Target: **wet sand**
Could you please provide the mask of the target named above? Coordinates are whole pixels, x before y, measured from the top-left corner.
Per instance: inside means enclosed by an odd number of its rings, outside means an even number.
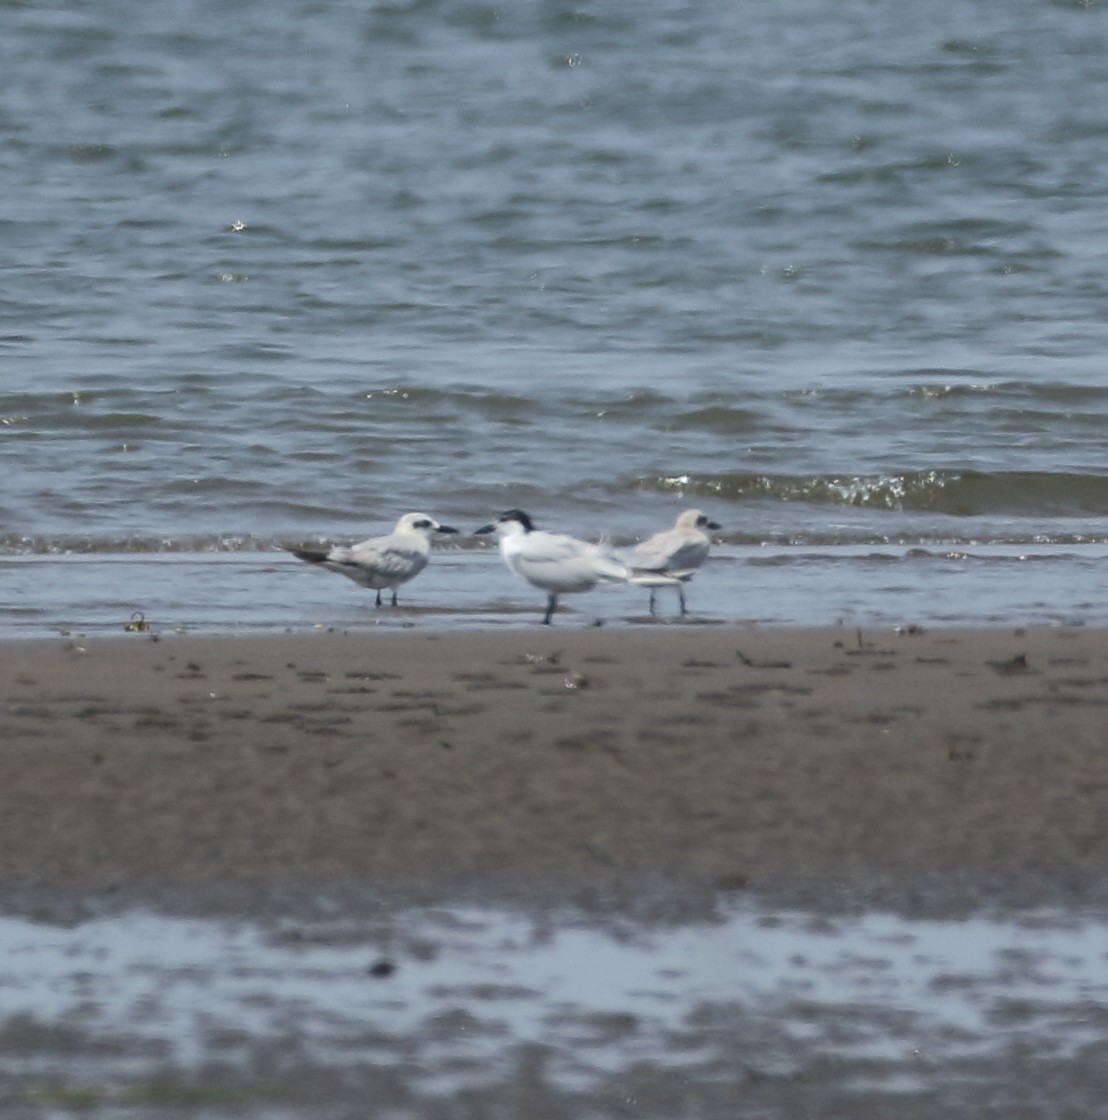
[[[444,634],[421,632],[215,637],[134,635],[7,644],[0,648],[0,884],[6,912],[65,916],[151,906],[173,913],[273,916],[461,902],[682,918],[732,896],[826,911],[884,908],[947,917],[988,907],[1108,908],[1108,633],[1098,630],[871,632],[662,625],[638,630],[575,629],[570,620],[557,627]]]
[[[520,1117],[732,1120],[741,1115],[877,1118],[1090,1116],[1108,1089],[1102,933],[1108,914],[1108,633],[1100,630],[870,632],[671,625],[616,631],[560,627],[444,634],[410,631],[206,638],[176,635],[58,640],[0,645],[0,896],[3,913],[33,920],[1,923],[10,1010],[0,1015],[0,1115],[40,1118],[76,1107],[106,1115],[273,1116]]]

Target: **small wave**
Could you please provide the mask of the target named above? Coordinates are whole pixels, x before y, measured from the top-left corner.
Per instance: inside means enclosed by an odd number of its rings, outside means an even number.
[[[722,406],[709,406],[679,413],[668,425],[675,430],[705,431],[725,435],[754,432],[758,430],[762,420],[761,414],[748,409]]]
[[[261,535],[250,532],[225,532],[218,534],[203,534],[172,536],[129,536],[31,535],[12,534],[0,535],[0,556],[43,556],[130,555],[139,556],[235,553],[285,553],[287,546],[308,541],[323,543],[332,537],[286,533],[276,536]],[[464,536],[460,539],[441,543],[436,547],[442,551],[488,551],[491,547],[487,539]],[[358,533],[335,536],[336,541],[360,539]]]
[[[1041,410],[1053,406],[1069,409],[1077,408],[1108,407],[1108,386],[1059,383],[1046,384],[1016,380],[996,380],[990,375],[981,371],[914,369],[903,371],[902,377],[915,379],[918,383],[908,389],[908,396],[926,399],[943,399],[988,396],[995,399],[995,403],[1006,404],[1011,408]]]
[[[1108,477],[1071,473],[958,471],[937,469],[873,475],[838,475],[790,476],[742,473],[717,476],[672,475],[637,481],[635,489],[740,501],[796,502],[819,506],[844,506],[901,511],[925,511],[960,517],[975,517],[991,515],[1036,516],[1108,515]]]
[[[1097,534],[1068,532],[1048,533],[911,532],[875,533],[862,528],[838,527],[832,530],[820,529],[757,533],[736,529],[713,533],[713,539],[722,547],[738,550],[744,563],[773,566],[811,560],[813,550],[855,550],[843,559],[881,561],[952,559],[974,560],[984,557],[993,563],[999,558],[1013,561],[1052,560],[1071,551],[1108,548],[1108,532]],[[246,531],[175,536],[0,535],[0,557],[31,557],[110,556],[159,557],[234,554],[284,554],[291,544],[354,540],[359,534],[331,535],[287,533],[263,536]],[[465,535],[438,543],[436,552],[495,552],[495,544],[486,539]],[[614,548],[629,547],[642,539],[640,534],[607,533],[601,538]],[[1017,550],[1011,556],[998,554],[997,550]]]
[[[266,552],[280,548],[273,540],[248,533],[238,534],[230,533],[179,537],[129,536],[130,537],[46,535],[41,536],[10,534],[0,536],[0,555],[89,555],[122,554],[147,555],[172,553]]]

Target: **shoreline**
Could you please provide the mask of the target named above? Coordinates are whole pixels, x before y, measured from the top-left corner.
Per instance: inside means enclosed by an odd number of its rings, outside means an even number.
[[[661,596],[657,620],[649,615],[647,593],[639,588],[612,586],[585,596],[567,596],[555,620],[556,629],[585,627],[602,617],[606,629],[656,629],[661,625],[707,624],[767,628],[862,626],[867,630],[891,629],[908,622],[930,627],[1108,627],[1102,576],[1107,549],[1102,543],[1069,547],[1058,543],[982,546],[970,554],[937,545],[780,545],[719,547],[687,590],[693,618],[680,622],[674,593]],[[241,636],[309,631],[319,624],[354,631],[428,627],[442,632],[533,627],[543,614],[544,596],[510,574],[494,552],[437,549],[430,565],[401,595],[399,609],[374,609],[372,594],[333,573],[313,571],[291,556],[252,552],[0,557],[7,593],[0,610],[0,633],[26,641],[55,636],[106,637],[121,633],[134,611],[143,611],[152,628],[167,636],[177,632]]]
[[[139,634],[0,642],[0,851],[3,912],[61,918],[134,909],[258,918],[380,912],[409,906],[463,903],[678,919],[750,897],[773,907],[829,912],[879,909],[945,918],[984,909],[1051,909],[1108,913],[1108,761],[1103,720],[1108,703],[1108,629],[866,631],[692,624],[627,630],[562,627],[440,632],[404,630],[217,636]]]

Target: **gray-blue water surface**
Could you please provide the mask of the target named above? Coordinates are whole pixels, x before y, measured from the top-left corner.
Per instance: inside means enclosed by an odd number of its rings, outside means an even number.
[[[105,0],[55,5],[0,3],[0,617],[6,634],[112,624],[135,607],[185,626],[274,626],[349,620],[358,589],[302,570],[276,550],[280,542],[368,537],[413,508],[471,528],[507,506],[523,506],[545,526],[630,542],[696,504],[725,526],[692,599],[712,619],[1106,623],[1107,378],[1108,7],[1096,2],[774,3],[455,2],[325,3],[315,0],[157,5]],[[529,618],[534,594],[466,540],[409,590],[436,626]],[[579,608],[626,620],[642,612],[627,596]]]

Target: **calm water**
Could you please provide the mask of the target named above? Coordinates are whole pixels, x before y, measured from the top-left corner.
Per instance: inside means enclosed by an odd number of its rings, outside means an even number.
[[[0,3],[0,626],[8,635],[115,626],[137,608],[167,624],[207,627],[377,622],[357,588],[284,559],[278,542],[368,537],[415,508],[470,529],[509,505],[526,507],[545,526],[630,542],[695,503],[726,527],[690,601],[706,617],[728,620],[1108,622],[1108,124],[1108,5],[1097,2],[938,0],[926,5],[783,0],[775,4],[524,0],[511,4],[294,0]],[[405,596],[437,625],[530,621],[537,596],[465,540]],[[577,601],[580,616],[634,620],[643,605],[626,590]]]

